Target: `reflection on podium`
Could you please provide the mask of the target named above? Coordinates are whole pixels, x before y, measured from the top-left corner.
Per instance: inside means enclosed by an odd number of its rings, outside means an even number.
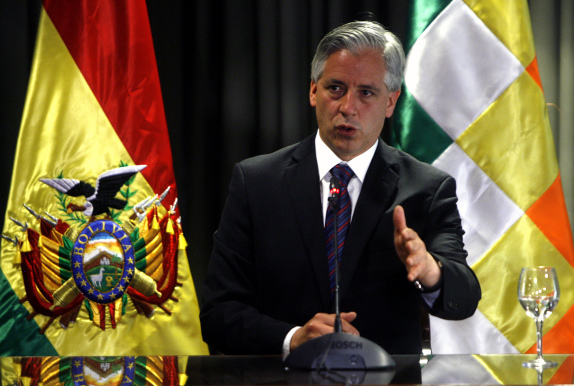
[[[473,384],[477,385],[494,384],[521,384],[525,385],[558,384],[574,384],[574,356],[563,354],[548,354],[548,358],[558,363],[557,367],[544,370],[530,369],[522,366],[523,361],[535,358],[533,355],[513,354],[469,355],[434,355],[422,369],[422,384]]]
[[[70,385],[119,385],[123,386],[138,385],[248,385],[263,384],[290,385],[316,384],[439,385],[533,385],[574,384],[574,354],[547,354],[550,359],[558,363],[557,367],[539,371],[521,366],[523,361],[534,358],[529,354],[505,354],[467,355],[460,354],[423,356],[415,355],[393,355],[396,365],[393,369],[375,370],[356,369],[352,370],[314,370],[286,369],[281,356],[239,356],[227,355],[163,357],[159,356],[137,357],[0,357],[0,385],[41,385],[45,386]]]
[[[157,357],[149,356],[147,357],[33,357],[11,358],[11,367],[3,361],[2,372],[2,385],[76,385],[97,386],[165,385],[176,386],[186,382],[185,365],[186,357]],[[183,364],[183,372],[179,369]]]

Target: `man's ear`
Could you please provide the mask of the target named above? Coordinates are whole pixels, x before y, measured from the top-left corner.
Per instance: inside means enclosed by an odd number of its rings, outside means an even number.
[[[313,81],[311,81],[309,96],[310,100],[310,103],[312,107],[316,107],[316,102],[317,84]]]
[[[389,97],[387,104],[386,115],[387,118],[391,117],[393,113],[396,106],[396,104],[401,92],[400,88],[399,90],[392,92],[390,92]]]

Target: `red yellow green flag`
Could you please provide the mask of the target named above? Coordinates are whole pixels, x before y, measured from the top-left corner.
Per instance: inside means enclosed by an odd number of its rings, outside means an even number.
[[[432,350],[436,353],[515,353],[536,352],[535,323],[525,313],[517,299],[518,280],[522,266],[555,266],[562,291],[557,307],[544,324],[544,351],[550,353],[570,353],[574,348],[574,294],[569,290],[574,284],[574,248],[546,106],[538,70],[527,0],[412,0],[409,34],[406,40],[407,56],[404,87],[395,115],[394,145],[456,177],[460,211],[465,232],[464,241],[469,254],[467,261],[476,273],[482,287],[482,299],[474,316],[463,321],[446,321],[431,317]]]
[[[176,190],[169,139],[151,34],[145,1],[44,0],[27,96],[18,141],[1,248],[0,270],[0,355],[20,356],[43,355],[76,356],[161,355],[192,355],[209,353],[201,335],[198,304],[185,249],[186,244],[179,221]]]

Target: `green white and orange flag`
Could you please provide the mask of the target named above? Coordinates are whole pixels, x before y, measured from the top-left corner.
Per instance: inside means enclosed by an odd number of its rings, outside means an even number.
[[[551,353],[565,353],[574,351],[574,292],[567,290],[574,285],[574,248],[534,46],[527,0],[412,0],[408,34],[405,43],[407,58],[403,93],[399,99],[392,136],[393,144],[420,159],[448,172],[456,178],[460,212],[466,232],[464,239],[469,254],[468,262],[476,272],[484,293],[475,315],[467,320],[454,322],[431,318],[431,340],[434,353],[514,353],[535,352],[536,341],[535,324],[525,313],[517,299],[518,278],[522,267],[542,265],[556,268],[562,292],[558,306],[544,324],[544,351]]]
[[[177,206],[177,197],[168,132],[145,0],[115,1],[79,0],[44,0],[27,96],[19,136],[4,227],[0,261],[0,356],[105,356],[186,355],[209,354],[200,331],[198,303],[189,267]]]

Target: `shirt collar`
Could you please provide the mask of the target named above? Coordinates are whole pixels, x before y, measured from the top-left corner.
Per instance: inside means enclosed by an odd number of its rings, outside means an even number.
[[[377,140],[368,150],[347,162],[340,159],[323,141],[320,136],[318,131],[315,140],[316,155],[320,178],[323,179],[335,165],[342,162],[348,164],[355,174],[362,184],[363,183],[369,166],[371,162],[379,142]]]

